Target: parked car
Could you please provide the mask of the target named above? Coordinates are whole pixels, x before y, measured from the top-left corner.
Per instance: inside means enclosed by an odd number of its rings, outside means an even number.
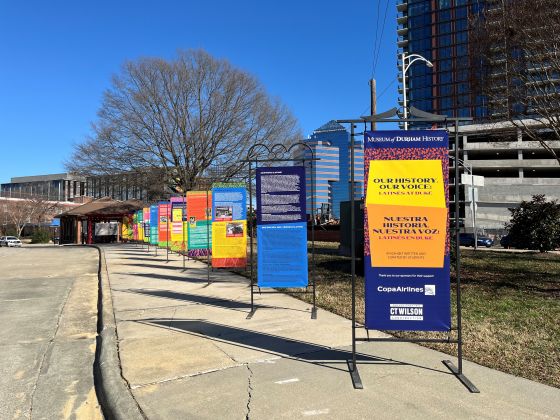
[[[12,236],[2,236],[4,237],[0,237],[0,246],[13,247],[21,247],[22,245],[21,241],[16,237]]]
[[[461,246],[470,246],[474,247],[475,240],[473,233],[460,233],[459,238],[459,242]],[[487,236],[483,235],[477,235],[477,246],[491,247],[493,244],[493,240]]]

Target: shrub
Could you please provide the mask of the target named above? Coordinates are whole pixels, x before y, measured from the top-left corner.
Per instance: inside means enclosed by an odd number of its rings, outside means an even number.
[[[506,224],[509,234],[509,239],[511,244],[518,248],[534,249],[543,252],[553,250],[560,245],[560,204],[555,200],[547,202],[544,195],[533,195],[531,202],[523,201],[518,208],[513,209],[509,209],[512,216],[510,222]]]
[[[40,229],[41,230],[35,230],[32,236],[32,239],[31,243],[36,244],[45,243],[49,243],[51,238],[50,232],[48,230],[44,230]]]

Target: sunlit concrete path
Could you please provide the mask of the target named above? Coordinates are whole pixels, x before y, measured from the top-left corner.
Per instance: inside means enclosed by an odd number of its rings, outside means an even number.
[[[26,246],[20,248],[0,248],[0,419],[59,419],[63,418],[100,419],[101,415],[94,388],[93,371],[97,331],[98,251],[92,248],[70,247]]]
[[[246,320],[251,305],[247,279],[224,271],[214,272],[208,285],[205,264],[190,260],[182,270],[182,257],[171,253],[169,263],[163,250],[157,254],[135,245],[104,246],[117,325],[122,372],[143,412],[151,419],[187,418],[192,419],[259,419],[319,417],[327,419],[418,418],[560,418],[560,390],[466,362],[464,372],[480,388],[481,394],[470,394],[462,384],[454,378],[441,362],[451,356],[412,344],[378,343],[359,344],[361,374],[365,389],[354,391],[347,367],[351,338],[350,321],[322,310],[318,311],[318,320],[311,320],[311,305],[282,294],[264,294],[257,297],[258,309],[252,319]]]

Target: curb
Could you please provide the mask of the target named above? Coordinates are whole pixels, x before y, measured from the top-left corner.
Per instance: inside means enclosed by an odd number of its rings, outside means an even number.
[[[103,414],[106,419],[146,420],[146,417],[134,398],[126,381],[123,377],[118,349],[118,339],[107,270],[104,251],[98,246],[88,245],[98,250],[99,255],[98,278],[98,308],[97,341],[94,368],[94,379],[97,396],[102,409]]]

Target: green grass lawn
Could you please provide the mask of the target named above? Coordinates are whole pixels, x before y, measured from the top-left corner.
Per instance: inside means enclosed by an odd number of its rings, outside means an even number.
[[[461,263],[464,358],[474,362],[512,374],[560,388],[560,254],[523,253],[480,250],[462,250]],[[316,243],[317,306],[347,318],[351,318],[351,258],[338,256],[338,243]],[[356,275],[357,306],[356,310],[358,322],[364,323],[364,277]],[[393,335],[404,337],[447,337],[446,333],[436,333],[388,331]],[[436,344],[423,345],[456,356],[456,345]],[[453,323],[455,327],[455,277],[452,271],[452,303]],[[293,294],[299,299],[312,302],[311,295]],[[248,277],[249,273],[245,270],[233,270]]]
[[[462,250],[462,289],[464,357],[479,364],[554,386],[560,387],[560,255],[550,254]],[[347,318],[351,317],[351,293],[350,258],[337,255],[337,244],[319,243],[316,247],[317,289],[317,305]],[[364,297],[363,276],[357,276],[357,315],[359,323],[364,321]],[[450,354],[456,355],[456,345],[433,344],[428,346]],[[417,333],[391,332],[395,335],[404,336],[445,337],[439,333]],[[307,301],[311,301],[311,296],[295,295]],[[455,291],[453,290],[453,312],[455,312]],[[453,284],[456,279],[452,273]]]

